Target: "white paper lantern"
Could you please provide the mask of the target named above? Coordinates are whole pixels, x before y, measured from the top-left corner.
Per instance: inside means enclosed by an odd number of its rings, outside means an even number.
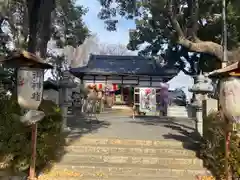
[[[220,84],[220,88],[219,101],[224,114],[229,120],[235,123],[240,123],[240,84],[240,80],[236,78],[232,77],[228,78],[221,80]]]
[[[17,86],[18,102],[21,107],[25,109],[36,110],[37,110],[40,104],[41,104],[43,93],[43,87],[44,71],[41,69],[26,68],[22,68],[18,70],[17,79]]]

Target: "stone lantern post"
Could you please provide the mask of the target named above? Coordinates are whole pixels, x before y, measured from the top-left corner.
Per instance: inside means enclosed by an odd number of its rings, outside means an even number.
[[[60,80],[59,85],[60,89],[59,93],[60,93],[59,99],[59,103],[61,108],[61,110],[63,114],[63,122],[62,127],[63,131],[67,131],[71,130],[67,127],[67,120],[68,108],[71,107],[73,102],[69,95],[71,89],[77,87],[77,84],[73,82],[72,77],[71,79],[71,75],[68,71],[64,71],[66,72],[63,72],[63,78]]]
[[[207,78],[202,74],[201,74],[197,76],[196,77],[196,82],[193,86],[193,87],[189,89],[189,91],[194,93],[195,94],[194,98],[193,103],[191,103],[192,108],[193,106],[193,111],[195,111],[196,119],[196,129],[198,133],[202,136],[203,134],[203,114],[202,109],[203,103],[201,102],[207,98],[207,94],[213,91],[213,88],[211,84],[209,79]]]

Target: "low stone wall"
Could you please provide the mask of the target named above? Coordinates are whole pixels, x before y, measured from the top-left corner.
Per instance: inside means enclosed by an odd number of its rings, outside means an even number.
[[[203,100],[203,106],[202,110],[203,114],[203,119],[208,116],[211,112],[219,110],[218,109],[218,100],[210,98],[206,100]]]

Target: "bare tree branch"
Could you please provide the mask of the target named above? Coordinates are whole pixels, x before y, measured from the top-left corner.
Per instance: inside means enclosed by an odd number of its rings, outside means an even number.
[[[124,45],[118,44],[99,44],[99,54],[104,55],[132,55],[133,53],[127,49]]]

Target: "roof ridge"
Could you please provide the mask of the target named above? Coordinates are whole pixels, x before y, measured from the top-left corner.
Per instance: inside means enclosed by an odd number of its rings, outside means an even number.
[[[121,60],[119,59],[124,60],[129,60],[127,61],[132,60],[145,60],[149,59],[142,56],[134,55],[106,55],[92,54],[92,58],[90,59],[97,60],[99,56],[100,57],[105,58],[105,60],[112,60],[111,58],[115,57],[114,61],[115,60]]]

